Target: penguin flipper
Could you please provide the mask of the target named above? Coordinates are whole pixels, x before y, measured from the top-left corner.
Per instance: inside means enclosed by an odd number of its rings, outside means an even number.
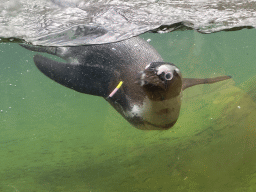
[[[94,66],[88,66],[84,64],[79,64],[65,63],[54,61],[46,57],[39,55],[35,55],[34,60],[35,64],[40,71],[45,75],[56,82],[64,86],[79,92],[96,96],[107,97],[109,93],[108,88],[112,78],[116,78],[112,75],[116,72],[101,67],[96,65]]]
[[[200,79],[194,78],[183,78],[182,89],[183,90],[184,90],[190,87],[201,84],[210,84],[225,80],[232,78],[231,76],[219,76],[221,77],[211,78]]]

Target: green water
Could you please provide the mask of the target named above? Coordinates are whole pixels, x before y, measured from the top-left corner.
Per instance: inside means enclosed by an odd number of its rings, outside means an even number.
[[[37,70],[32,61],[34,53],[21,48],[16,44],[0,44],[0,56],[1,60],[0,69],[0,133],[0,192],[7,192],[145,192],[174,192],[178,191],[201,192],[256,192],[256,83],[255,51],[256,45],[256,30],[243,30],[235,32],[222,32],[205,35],[191,31],[177,32],[166,34],[143,34],[142,38],[151,39],[150,44],[156,48],[166,61],[172,62],[179,66],[184,77],[213,77],[219,75],[232,75],[234,79],[211,85],[201,85],[184,91],[182,108],[180,117],[176,125],[168,131],[145,131],[137,130],[128,123],[102,98],[81,94],[61,86],[47,78]]]

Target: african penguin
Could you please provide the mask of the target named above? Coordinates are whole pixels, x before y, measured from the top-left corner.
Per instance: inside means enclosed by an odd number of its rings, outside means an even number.
[[[156,50],[144,40],[138,37],[134,37],[123,41],[112,43],[96,45],[91,45],[68,47],[49,47],[33,46],[22,44],[20,45],[29,50],[40,52],[45,52],[59,57],[67,61],[66,63],[54,61],[46,57],[39,55],[34,55],[34,62],[38,69],[45,75],[51,79],[62,85],[82,93],[103,97],[129,122],[138,129],[147,130],[167,130],[175,124],[179,116],[182,91],[189,87],[200,84],[207,84],[217,82],[231,78],[230,76],[224,76],[213,78],[203,79],[183,78],[179,69],[173,63],[165,62]]]

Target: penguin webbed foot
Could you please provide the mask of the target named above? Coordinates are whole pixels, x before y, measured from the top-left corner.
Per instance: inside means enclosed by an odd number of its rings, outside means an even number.
[[[57,47],[50,47],[40,46],[36,46],[28,44],[19,44],[20,46],[28,50],[37,52],[41,52],[48,53],[54,55],[56,55],[57,49]]]

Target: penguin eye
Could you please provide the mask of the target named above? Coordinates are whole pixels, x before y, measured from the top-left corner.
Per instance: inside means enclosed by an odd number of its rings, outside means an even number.
[[[165,73],[165,79],[167,80],[171,80],[173,78],[173,74],[169,72]]]

